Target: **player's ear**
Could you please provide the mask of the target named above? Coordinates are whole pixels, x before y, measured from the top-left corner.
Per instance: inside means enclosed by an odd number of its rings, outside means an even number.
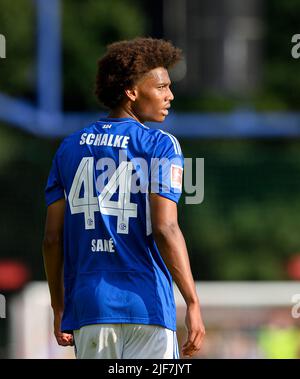
[[[129,100],[133,101],[134,102],[136,100],[137,96],[137,89],[134,87],[132,88],[125,89],[125,94]]]

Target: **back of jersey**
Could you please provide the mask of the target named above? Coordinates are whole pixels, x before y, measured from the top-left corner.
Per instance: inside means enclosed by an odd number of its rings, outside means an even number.
[[[171,277],[160,255],[152,235],[149,200],[149,191],[155,192],[174,201],[178,202],[180,196],[183,159],[178,141],[173,136],[158,130],[152,130],[132,119],[109,119],[105,118],[65,139],[55,155],[46,190],[46,200],[48,205],[64,197],[66,201],[64,232],[64,261],[65,307],[62,325],[62,330],[74,330],[88,324],[103,323],[128,323],[157,324],[175,330],[176,326],[176,319]]]

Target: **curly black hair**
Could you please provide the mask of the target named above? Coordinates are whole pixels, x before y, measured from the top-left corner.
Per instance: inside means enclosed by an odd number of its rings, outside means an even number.
[[[131,87],[145,74],[155,68],[159,67],[163,67],[167,69],[171,67],[181,59],[181,50],[173,46],[171,42],[160,39],[146,38],[139,37],[132,40],[116,42],[108,46],[106,55],[98,60],[98,68],[96,80],[96,86],[95,93],[100,103],[111,109],[113,109],[120,104],[125,94],[124,90]]]

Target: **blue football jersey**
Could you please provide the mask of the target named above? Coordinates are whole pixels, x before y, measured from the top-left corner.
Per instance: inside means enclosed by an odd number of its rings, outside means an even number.
[[[66,331],[78,329],[84,325],[102,323],[123,323],[156,324],[176,331],[176,313],[171,276],[161,256],[152,234],[149,200],[149,193],[154,192],[177,203],[180,199],[183,168],[183,158],[180,146],[176,138],[170,134],[163,131],[149,128],[131,118],[104,118],[64,139],[54,157],[46,188],[46,202],[48,206],[52,203],[62,198],[66,199],[64,226],[64,312],[62,322],[62,330]]]

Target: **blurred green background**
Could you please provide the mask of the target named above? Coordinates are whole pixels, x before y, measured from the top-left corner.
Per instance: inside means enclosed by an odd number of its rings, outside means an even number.
[[[183,200],[180,204],[180,223],[188,245],[194,275],[196,280],[281,280],[290,279],[286,267],[289,258],[300,252],[299,232],[300,228],[300,140],[286,138],[242,139],[238,137],[230,139],[179,138],[185,157],[200,157],[205,159],[205,199],[201,205],[185,205]],[[65,111],[90,112],[103,112],[93,94],[97,58],[102,55],[108,43],[137,36],[165,37],[163,25],[162,2],[126,0],[101,1],[91,0],[62,0],[63,70],[63,107]],[[30,268],[32,281],[45,279],[41,253],[45,214],[44,189],[53,156],[61,139],[41,138],[22,131],[0,121],[0,187],[1,205],[0,220],[1,258],[15,258],[24,262]],[[299,111],[300,89],[299,61],[291,59],[291,36],[296,33],[299,23],[300,1],[270,0],[261,3],[260,17],[262,23],[261,58],[259,84],[254,88],[240,92],[203,86],[197,91],[175,84],[174,111],[213,112],[229,112],[244,107],[253,111]],[[36,49],[35,8],[33,2],[26,0],[0,0],[0,33],[7,36],[7,59],[0,61],[0,92],[36,103]]]

